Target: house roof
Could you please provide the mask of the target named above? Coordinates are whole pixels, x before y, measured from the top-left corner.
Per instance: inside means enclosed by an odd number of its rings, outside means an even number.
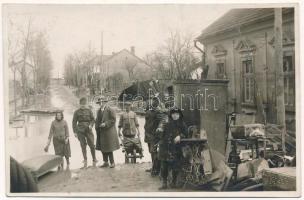
[[[247,9],[233,9],[229,11],[206,28],[202,31],[201,35],[196,39],[201,40],[202,40],[210,36],[211,36],[225,32],[239,27],[246,24],[246,25],[265,19],[270,19],[274,18],[274,9],[272,8],[251,8]],[[283,8],[283,14],[293,12],[294,8]]]
[[[98,65],[100,64],[101,60],[100,59],[100,55],[96,55],[98,56],[95,56],[95,58],[93,58]],[[112,55],[102,55],[102,57],[103,61],[104,61],[110,58]]]
[[[148,65],[144,60],[133,54],[128,50],[126,49],[122,49],[122,50],[116,53],[115,53],[104,60],[104,62],[106,62],[112,59],[120,54],[124,52],[126,52],[131,55],[139,61],[147,65]]]

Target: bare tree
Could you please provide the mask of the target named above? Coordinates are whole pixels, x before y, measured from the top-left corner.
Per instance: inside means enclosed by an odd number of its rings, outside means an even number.
[[[36,32],[31,41],[31,43],[29,51],[29,55],[32,60],[31,65],[29,66],[31,66],[33,70],[34,82],[34,89],[35,93],[37,92],[41,92],[45,91],[49,84],[50,80],[52,65],[52,61],[46,37],[44,33],[42,32]]]
[[[188,79],[192,78],[193,72],[199,67],[197,63],[198,63],[198,59],[195,57],[193,52],[195,51],[193,44],[193,38],[191,34],[182,35],[179,31],[172,31],[169,38],[166,40],[165,45],[161,47],[156,51],[152,53],[146,55],[144,59],[152,68],[154,76],[159,79]]]
[[[21,89],[20,94],[22,102],[22,105],[28,104],[29,90],[28,86],[27,73],[26,67],[28,63],[27,60],[28,60],[29,46],[30,42],[31,28],[32,21],[33,20],[29,19],[26,25],[26,27],[20,27],[20,25],[13,22],[12,18],[9,18],[8,35],[8,41],[9,47],[8,45],[9,61],[9,66],[12,70],[14,74],[14,84],[16,85],[17,79],[16,81],[17,71],[20,76]],[[17,97],[15,93],[14,98],[16,104]]]
[[[26,19],[24,24],[14,22],[13,18],[9,18],[8,34],[9,60],[9,68],[13,71],[14,75],[14,86],[17,82],[17,74],[20,79],[21,91],[19,91],[22,101],[22,105],[29,105],[30,101],[30,94],[35,95],[37,90],[42,88],[47,88],[49,82],[50,74],[52,66],[52,62],[49,50],[48,51],[47,41],[45,37],[45,33],[35,29],[33,25],[35,23],[31,17],[28,19]],[[31,85],[30,81],[31,77],[33,80],[33,84]],[[14,98],[16,102],[17,97],[17,96],[15,93]],[[38,88],[37,86],[41,86]]]
[[[64,76],[67,84],[75,86],[79,88],[82,87],[93,87],[94,68],[94,66],[98,60],[96,51],[89,44],[88,49],[87,49],[83,51],[75,52],[66,56],[65,60],[64,69]]]
[[[157,79],[172,79],[173,77],[173,70],[170,70],[165,53],[164,53],[160,51],[156,51],[152,53],[146,55],[144,59],[149,65],[151,68],[153,78],[154,77]]]
[[[173,71],[175,80],[176,79],[189,79],[193,70],[194,70],[198,67],[196,66],[197,60],[193,54],[194,48],[194,46],[192,46],[193,42],[193,38],[191,34],[186,35],[182,35],[179,31],[172,31],[169,38],[167,39],[166,44],[164,48],[166,49],[167,60],[171,70]]]
[[[128,72],[129,78],[129,80],[134,80],[135,76],[134,78],[134,70],[137,64],[137,61],[135,59],[129,58],[129,60],[126,56],[125,61],[125,68]]]

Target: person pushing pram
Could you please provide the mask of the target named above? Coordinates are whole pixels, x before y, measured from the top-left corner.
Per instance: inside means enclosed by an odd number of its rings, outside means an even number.
[[[136,115],[131,109],[132,104],[129,102],[124,102],[125,112],[121,115],[118,126],[119,137],[121,138],[124,149],[126,156],[126,163],[129,157],[129,154],[131,154],[130,158],[133,158],[134,164],[136,161],[136,157],[142,158],[143,156],[143,151],[140,138],[139,124]],[[138,152],[139,156],[136,156]]]

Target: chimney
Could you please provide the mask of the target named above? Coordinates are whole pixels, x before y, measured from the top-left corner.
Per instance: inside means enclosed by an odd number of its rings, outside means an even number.
[[[130,48],[132,54],[135,55],[135,48],[136,47],[132,46]]]

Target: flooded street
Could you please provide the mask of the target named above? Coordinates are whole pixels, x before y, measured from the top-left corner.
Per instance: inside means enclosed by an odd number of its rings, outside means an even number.
[[[22,162],[33,157],[46,154],[43,150],[47,142],[47,140],[51,123],[54,118],[53,116],[29,116],[28,131],[26,132],[24,128],[17,128],[9,127],[9,137],[8,154],[14,157],[17,161]],[[67,122],[69,127],[71,151],[70,168],[73,169],[81,168],[83,159],[79,142],[77,138],[75,138],[72,129],[72,122],[73,112],[78,108],[78,98],[76,98],[72,92],[72,90],[65,86],[54,83],[53,82],[50,89],[51,96],[48,102],[49,105],[43,105],[46,107],[56,107],[64,110],[64,118]],[[140,126],[141,137],[144,150],[144,158],[138,160],[138,162],[148,162],[151,160],[146,143],[143,142],[144,134],[144,117],[138,115]],[[122,153],[122,148],[114,152],[114,156],[116,164],[124,163],[124,153]],[[96,151],[98,161],[98,165],[102,165],[102,155],[100,151]],[[88,161],[88,165],[92,164],[91,156],[88,148],[87,147]],[[47,154],[54,154],[54,149],[52,143]],[[117,125],[119,118],[119,112],[117,115]],[[93,130],[95,138],[96,140],[96,135],[95,130]]]

